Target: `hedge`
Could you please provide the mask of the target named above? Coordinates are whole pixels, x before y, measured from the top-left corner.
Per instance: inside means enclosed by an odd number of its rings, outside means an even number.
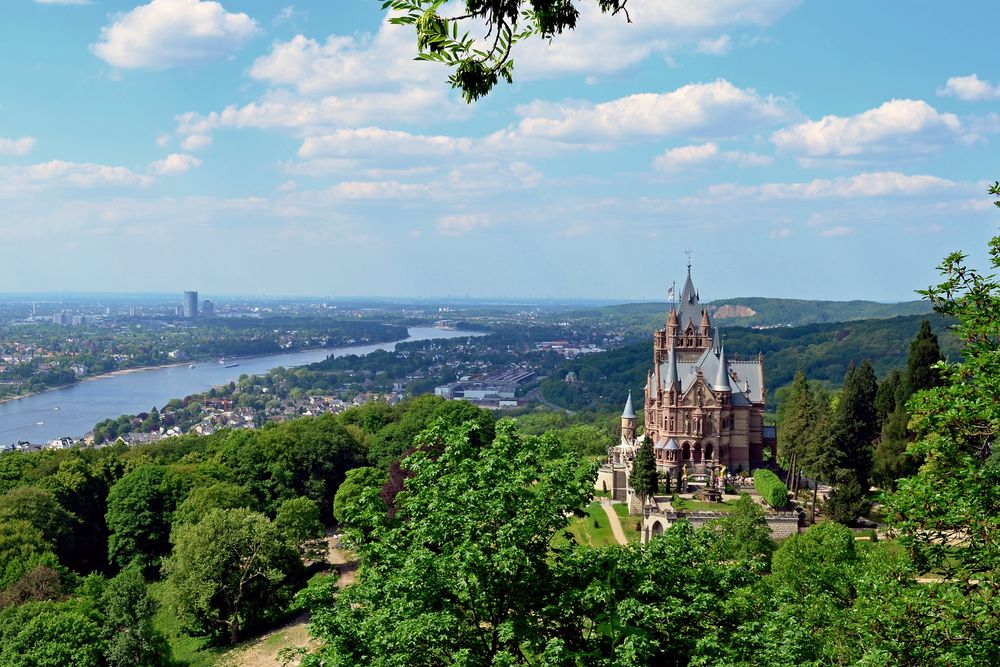
[[[776,509],[784,507],[788,502],[788,492],[786,487],[779,477],[769,470],[761,468],[755,471],[753,476],[755,488],[767,504]]]

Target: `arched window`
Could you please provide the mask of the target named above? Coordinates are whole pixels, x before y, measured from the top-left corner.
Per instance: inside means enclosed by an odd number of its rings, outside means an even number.
[[[653,536],[662,535],[664,531],[663,525],[658,521],[654,521],[651,527],[651,532]]]
[[[711,462],[713,455],[713,446],[710,442],[705,445],[705,459]]]
[[[694,463],[702,463],[702,451],[700,443],[696,443],[694,450]]]
[[[682,452],[683,460],[688,462],[691,458],[691,451],[689,443],[685,442],[682,446]]]

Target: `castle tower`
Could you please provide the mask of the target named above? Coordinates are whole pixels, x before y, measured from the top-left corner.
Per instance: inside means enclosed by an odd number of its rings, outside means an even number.
[[[634,444],[636,439],[637,421],[637,417],[633,405],[631,391],[629,391],[628,398],[621,417],[621,436],[622,444]]]

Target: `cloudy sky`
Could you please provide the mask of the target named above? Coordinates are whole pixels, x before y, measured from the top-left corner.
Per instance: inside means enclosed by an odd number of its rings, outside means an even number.
[[[7,0],[0,35],[0,291],[200,291],[204,294],[374,295],[662,299],[671,282],[683,280],[686,249],[692,252],[697,285],[706,300],[739,296],[903,300],[934,280],[942,255],[961,248],[980,266],[1000,220],[984,190],[1000,172],[1000,74],[991,1],[898,4],[865,0],[628,0],[633,22],[599,15],[586,0],[577,32],[524,45],[515,53],[515,82],[470,107],[449,89],[442,66],[413,62],[414,34],[387,24],[378,0],[151,0]]]

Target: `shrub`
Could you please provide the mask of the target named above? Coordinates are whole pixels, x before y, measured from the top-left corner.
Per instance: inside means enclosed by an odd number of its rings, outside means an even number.
[[[778,476],[769,470],[765,469],[759,469],[754,472],[754,485],[757,491],[768,505],[776,509],[784,507],[788,502],[788,493],[785,485]]]

